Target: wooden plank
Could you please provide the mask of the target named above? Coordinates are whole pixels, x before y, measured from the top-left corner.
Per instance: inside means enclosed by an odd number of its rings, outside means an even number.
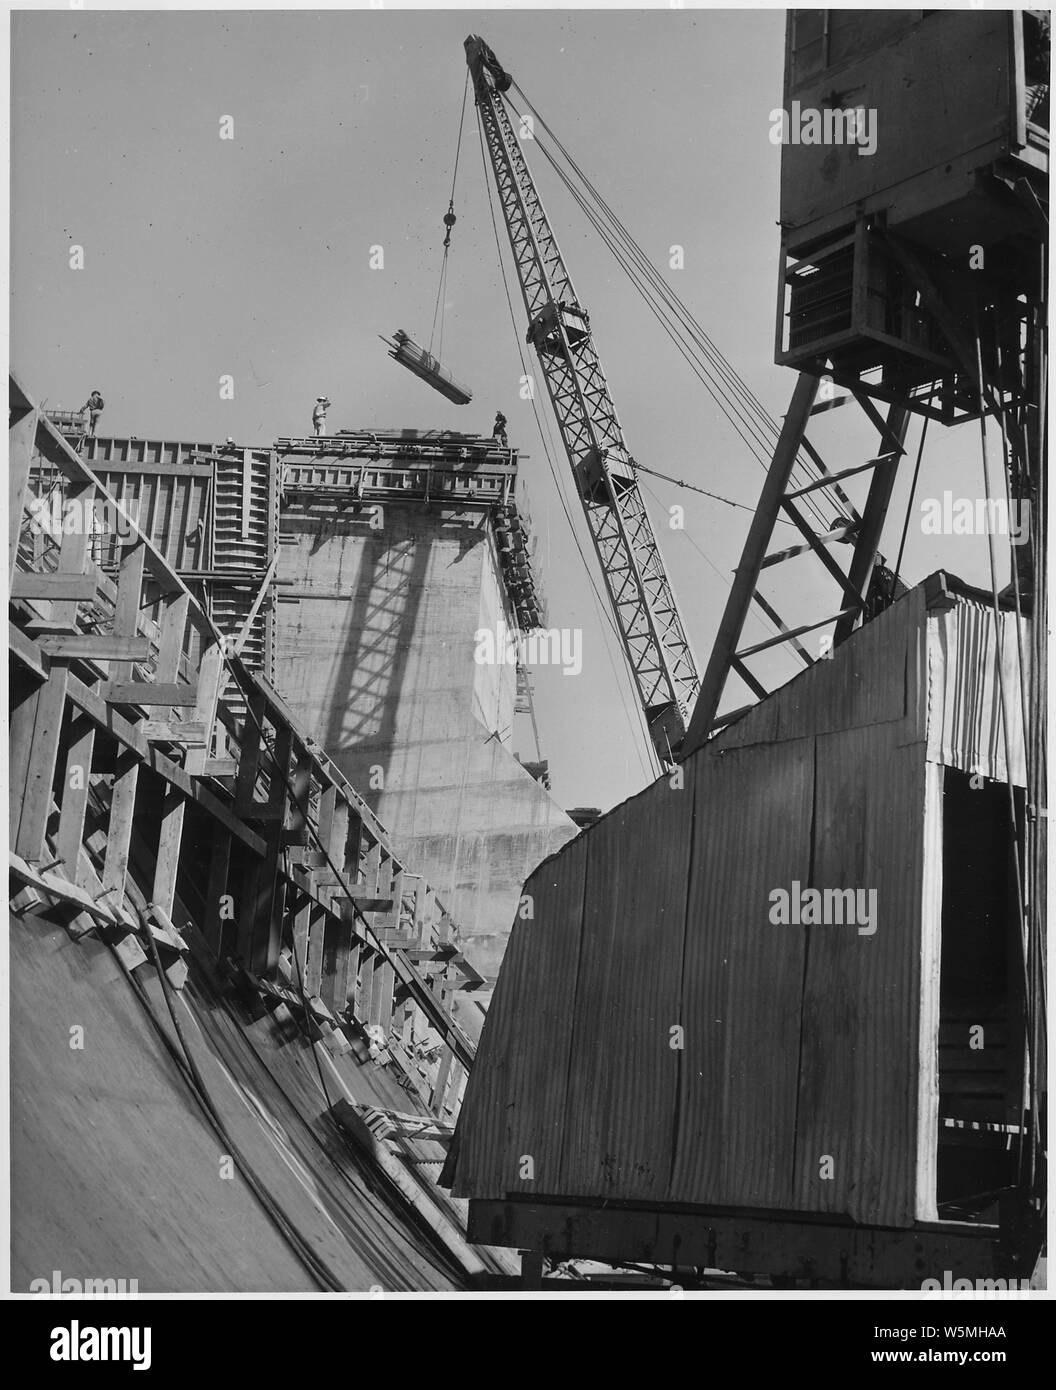
[[[13,852],[9,852],[9,862],[12,873],[21,880],[30,884],[60,901],[80,909],[96,921],[111,925],[129,927],[129,914],[114,903],[114,898],[96,899],[83,887],[74,883],[55,871],[41,872],[28,864]]]
[[[102,879],[104,889],[114,890],[110,902],[119,903],[123,893],[127,874],[132,830],[133,826],[140,760],[133,751],[124,748],[117,756],[112,790],[106,851]]]
[[[111,703],[131,704],[146,708],[159,707],[194,707],[198,700],[197,687],[185,682],[166,682],[136,681],[118,682],[111,681],[102,684],[99,688],[100,697]]]
[[[182,794],[170,786],[166,788],[162,808],[158,854],[156,860],[151,903],[167,916],[171,916],[175,898],[186,801]]]
[[[440,1114],[442,1110],[453,1057],[450,1047],[445,1045],[443,1049],[437,1070],[430,1099],[430,1107],[435,1113]]]
[[[350,956],[353,937],[352,924],[332,917],[327,920],[324,942],[324,960],[322,980],[319,992],[324,1002],[338,1014],[345,1009],[349,978]]]
[[[288,847],[288,853],[291,864],[298,865],[308,870],[316,870],[328,868],[328,856],[322,851],[294,845]]]
[[[94,599],[99,587],[99,577],[95,574],[38,573],[31,571],[22,571],[15,574],[11,586],[11,597],[20,599],[57,601],[61,600],[88,601]]]
[[[359,851],[358,819],[345,798],[339,795],[335,800],[331,819],[329,840],[322,840],[338,873],[354,883],[358,877],[360,860]]]
[[[322,787],[319,797],[316,828],[320,844],[329,849],[333,835],[335,811],[338,798],[338,789],[332,782]],[[318,854],[320,851],[312,850],[308,854]],[[314,840],[310,843],[315,844]]]
[[[307,964],[309,949],[309,935],[313,905],[311,898],[302,893],[298,896],[293,921],[293,942],[294,962],[292,980],[298,988],[304,987],[307,975]]]
[[[206,891],[203,925],[203,935],[214,959],[223,959],[225,944],[225,928],[232,920],[225,910],[228,891],[228,879],[232,838],[230,832],[222,827],[215,827],[211,839],[210,865]]]
[[[68,671],[61,667],[52,671],[48,680],[39,693],[26,778],[24,799],[15,842],[15,851],[31,864],[41,861],[45,851],[45,834],[51,807],[60,736],[66,704]]]
[[[419,877],[415,886],[414,915],[413,919],[415,932],[419,942],[425,943],[429,938],[435,910],[435,894],[429,886],[424,877]]]
[[[9,619],[9,655],[14,657],[40,681],[45,680],[51,668],[51,663],[32,639]]]
[[[324,910],[314,905],[311,911],[308,942],[308,962],[304,988],[306,995],[310,997],[321,993],[324,952],[324,940],[328,915]]]
[[[195,708],[195,721],[205,726],[205,748],[188,750],[185,760],[185,767],[190,774],[201,775],[213,749],[216,727],[218,701],[225,673],[225,658],[222,642],[215,640],[207,641],[199,661],[197,686],[198,698]]]
[[[15,838],[25,807],[25,787],[33,746],[33,734],[41,691],[42,687],[31,691],[27,696],[11,709],[9,720],[9,814],[10,834]]]
[[[94,725],[83,713],[78,713],[71,720],[69,744],[65,761],[60,803],[60,815],[56,847],[57,855],[63,863],[67,877],[73,881],[78,879],[78,861],[83,838],[85,815],[88,802],[96,733]]]
[[[380,840],[374,839],[361,856],[360,860],[363,874],[363,885],[371,896],[376,896],[379,884],[383,848]]]
[[[168,782],[182,790],[256,855],[261,856],[266,852],[266,841],[232,814],[221,800],[195,781],[184,771],[145,740],[139,729],[117,713],[84,684],[71,675],[69,682],[69,696],[95,723],[128,748],[136,750],[143,761]],[[193,749],[186,754],[189,762]]]
[[[63,531],[60,547],[58,570],[64,574],[83,575],[89,562],[91,537],[88,524],[73,531]],[[63,505],[71,508],[74,515],[79,515],[87,521],[97,494],[95,486],[90,482],[74,482],[67,487]],[[54,621],[68,623],[71,627],[76,625],[78,610],[78,601],[74,599],[54,602],[51,615]]]
[[[244,723],[244,731],[239,752],[239,768],[236,783],[236,813],[246,814],[245,810],[237,810],[251,804],[256,805],[253,796],[259,771],[261,752],[261,727],[265,712],[265,701],[261,692],[253,691],[247,701],[247,713]]]
[[[336,900],[334,905],[339,908],[342,919],[346,920],[357,921],[367,913],[379,913],[392,914],[396,900],[392,898],[368,898],[355,891],[348,894],[335,895]],[[407,940],[412,941],[417,939],[408,934]]]
[[[137,633],[141,608],[145,558],[145,546],[141,543],[135,543],[124,549],[118,575],[113,628],[115,634],[130,636]],[[133,677],[133,668],[130,662],[121,662],[111,668],[109,674],[111,679],[118,682]]]
[[[32,407],[10,425],[8,462],[9,484],[9,579],[13,582],[16,572],[19,536],[25,508],[38,422],[38,411]]]
[[[178,678],[191,597],[188,591],[166,599],[159,626],[159,647],[155,673],[158,681],[162,683],[173,682]]]
[[[290,765],[293,749],[294,736],[292,727],[285,722],[276,727],[274,738],[274,753],[266,759],[265,767],[270,776],[269,799],[267,804],[270,812],[278,812],[280,820],[285,821],[289,800],[287,783],[290,773]]]
[[[58,659],[85,659],[99,661],[146,661],[151,654],[151,644],[148,638],[82,634],[84,635],[42,635],[38,640],[40,648],[46,655]]]
[[[136,477],[143,475],[178,476],[188,478],[201,478],[204,482],[212,478],[212,465],[191,463],[166,463],[147,460],[125,461],[114,461],[101,458],[95,461],[102,475],[108,480],[117,476],[127,476]]]
[[[310,756],[297,740],[295,747],[296,760],[292,779],[292,794],[290,798],[290,811],[284,837],[286,844],[304,846],[309,844],[306,813],[308,808],[313,764]]]
[[[144,719],[140,726],[144,738],[149,742],[173,742],[189,747],[206,748],[206,732],[204,724],[190,721]]]
[[[230,758],[207,758],[201,775],[222,778],[236,778],[238,767],[237,760]]]
[[[272,972],[277,962],[281,943],[281,922],[282,902],[285,886],[279,876],[279,836],[276,828],[270,826],[264,838],[267,848],[264,857],[249,864],[244,874],[241,896],[237,910],[237,949],[239,957],[253,973],[266,976]]]
[[[379,1026],[388,1034],[390,1030],[393,1006],[393,993],[395,986],[395,974],[393,966],[387,957],[380,954],[375,958],[371,994],[369,1022]]]

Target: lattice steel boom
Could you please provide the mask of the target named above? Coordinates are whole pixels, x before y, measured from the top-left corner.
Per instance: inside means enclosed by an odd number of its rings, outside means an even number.
[[[486,143],[528,318],[527,341],[535,347],[605,580],[616,621],[656,751],[665,762],[682,741],[699,685],[697,670],[637,482],[635,461],[629,453],[592,337],[589,317],[578,299],[502,99],[511,81],[484,40],[470,35],[465,45]]]

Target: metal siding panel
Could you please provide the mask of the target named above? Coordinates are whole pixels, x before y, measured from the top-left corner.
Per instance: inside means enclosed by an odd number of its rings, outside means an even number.
[[[459,1122],[457,1172],[453,1196],[496,1197],[557,1191],[561,1154],[587,858],[585,837],[580,835],[561,853],[544,862],[525,883],[525,893],[531,897],[533,918],[519,918],[514,926],[470,1075]],[[533,1159],[535,1178],[522,1181],[519,1169],[522,1155]]]
[[[731,747],[770,743],[903,719],[917,720],[913,697],[918,681],[916,654],[925,611],[924,589],[919,588],[906,595],[871,622],[863,626],[835,651],[832,658],[818,660],[712,740],[718,747]]]
[[[588,854],[583,935],[575,1001],[559,1193],[665,1200],[669,1185],[681,1052],[671,1047],[670,1028],[682,1024],[681,987],[691,840],[694,773],[686,768],[680,787],[664,776],[600,824],[585,840]]]
[[[817,740],[815,859],[810,883],[819,889],[876,888],[877,930],[864,936],[855,925],[815,925],[807,930],[796,1162],[795,1209],[846,1214],[859,1221],[906,1227],[914,1220],[924,822],[924,761],[920,744],[902,745],[893,725],[833,734]],[[834,1177],[820,1177],[822,1155],[832,1156]]]
[[[924,594],[915,590],[846,644],[682,765],[692,792],[674,793],[665,778],[600,821],[537,870],[526,886],[535,899],[535,920],[515,926],[459,1121],[456,1193],[486,1199],[513,1193],[849,1213],[855,1219],[903,1226],[913,1221],[916,1167],[924,821],[926,671]],[[880,923],[876,937],[859,936],[856,926],[781,926],[770,922],[770,893],[796,880],[805,885],[877,888]],[[674,1001],[667,981],[678,966],[678,919],[684,904],[686,924],[680,1011],[663,1026]],[[515,1165],[523,1153],[536,1159],[535,1184],[521,1182]],[[816,1180],[822,1152],[837,1160],[834,1182]],[[678,1021],[686,1028],[684,1051],[668,1048],[668,1028]],[[664,1068],[672,1059],[680,1076],[673,1109]],[[673,1166],[666,1193],[662,1182],[665,1157]]]
[[[808,863],[813,771],[812,740],[800,740],[770,747],[720,752],[706,747],[697,757],[692,880],[689,888],[683,1006],[687,1042],[681,1064],[680,1112],[670,1201],[788,1208],[791,1204],[804,929],[776,926],[769,921],[769,891],[792,880]]]
[[[929,665],[929,694],[927,720],[928,760],[1005,782],[1009,781],[1001,709],[1003,685],[1011,747],[1012,782],[1020,787],[1026,784],[1023,730],[1023,715],[1016,616],[1003,612],[1000,621],[1001,677],[997,670],[998,641],[993,610],[971,600],[959,600],[954,607],[927,615],[927,646]],[[1024,666],[1022,691],[1030,689],[1029,661],[1031,640],[1028,622],[1021,621]]]

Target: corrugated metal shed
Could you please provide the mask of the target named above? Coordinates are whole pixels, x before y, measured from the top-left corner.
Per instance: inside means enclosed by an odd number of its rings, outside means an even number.
[[[836,1213],[860,1222],[907,1228],[920,1213],[917,1172],[928,1173],[930,1148],[919,1141],[920,1076],[934,1061],[920,1046],[922,998],[935,987],[933,928],[936,838],[925,831],[939,804],[926,790],[928,759],[960,767],[994,745],[997,705],[978,667],[996,652],[993,614],[969,599],[929,614],[927,586],[921,586],[689,759],[597,823],[538,869],[524,887],[533,915],[516,923],[467,1090],[455,1142],[454,1191],[470,1198],[548,1197]],[[841,923],[781,925],[770,919],[775,889],[861,889],[867,915]],[[1015,650],[1014,618],[1004,615],[1002,641],[1006,656]]]

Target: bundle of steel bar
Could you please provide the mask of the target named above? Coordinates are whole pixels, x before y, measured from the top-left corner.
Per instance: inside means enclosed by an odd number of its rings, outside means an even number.
[[[382,338],[390,348],[389,355],[450,400],[459,405],[468,404],[473,394],[455,381],[434,356],[416,344],[403,329],[396,331],[392,341]]]

